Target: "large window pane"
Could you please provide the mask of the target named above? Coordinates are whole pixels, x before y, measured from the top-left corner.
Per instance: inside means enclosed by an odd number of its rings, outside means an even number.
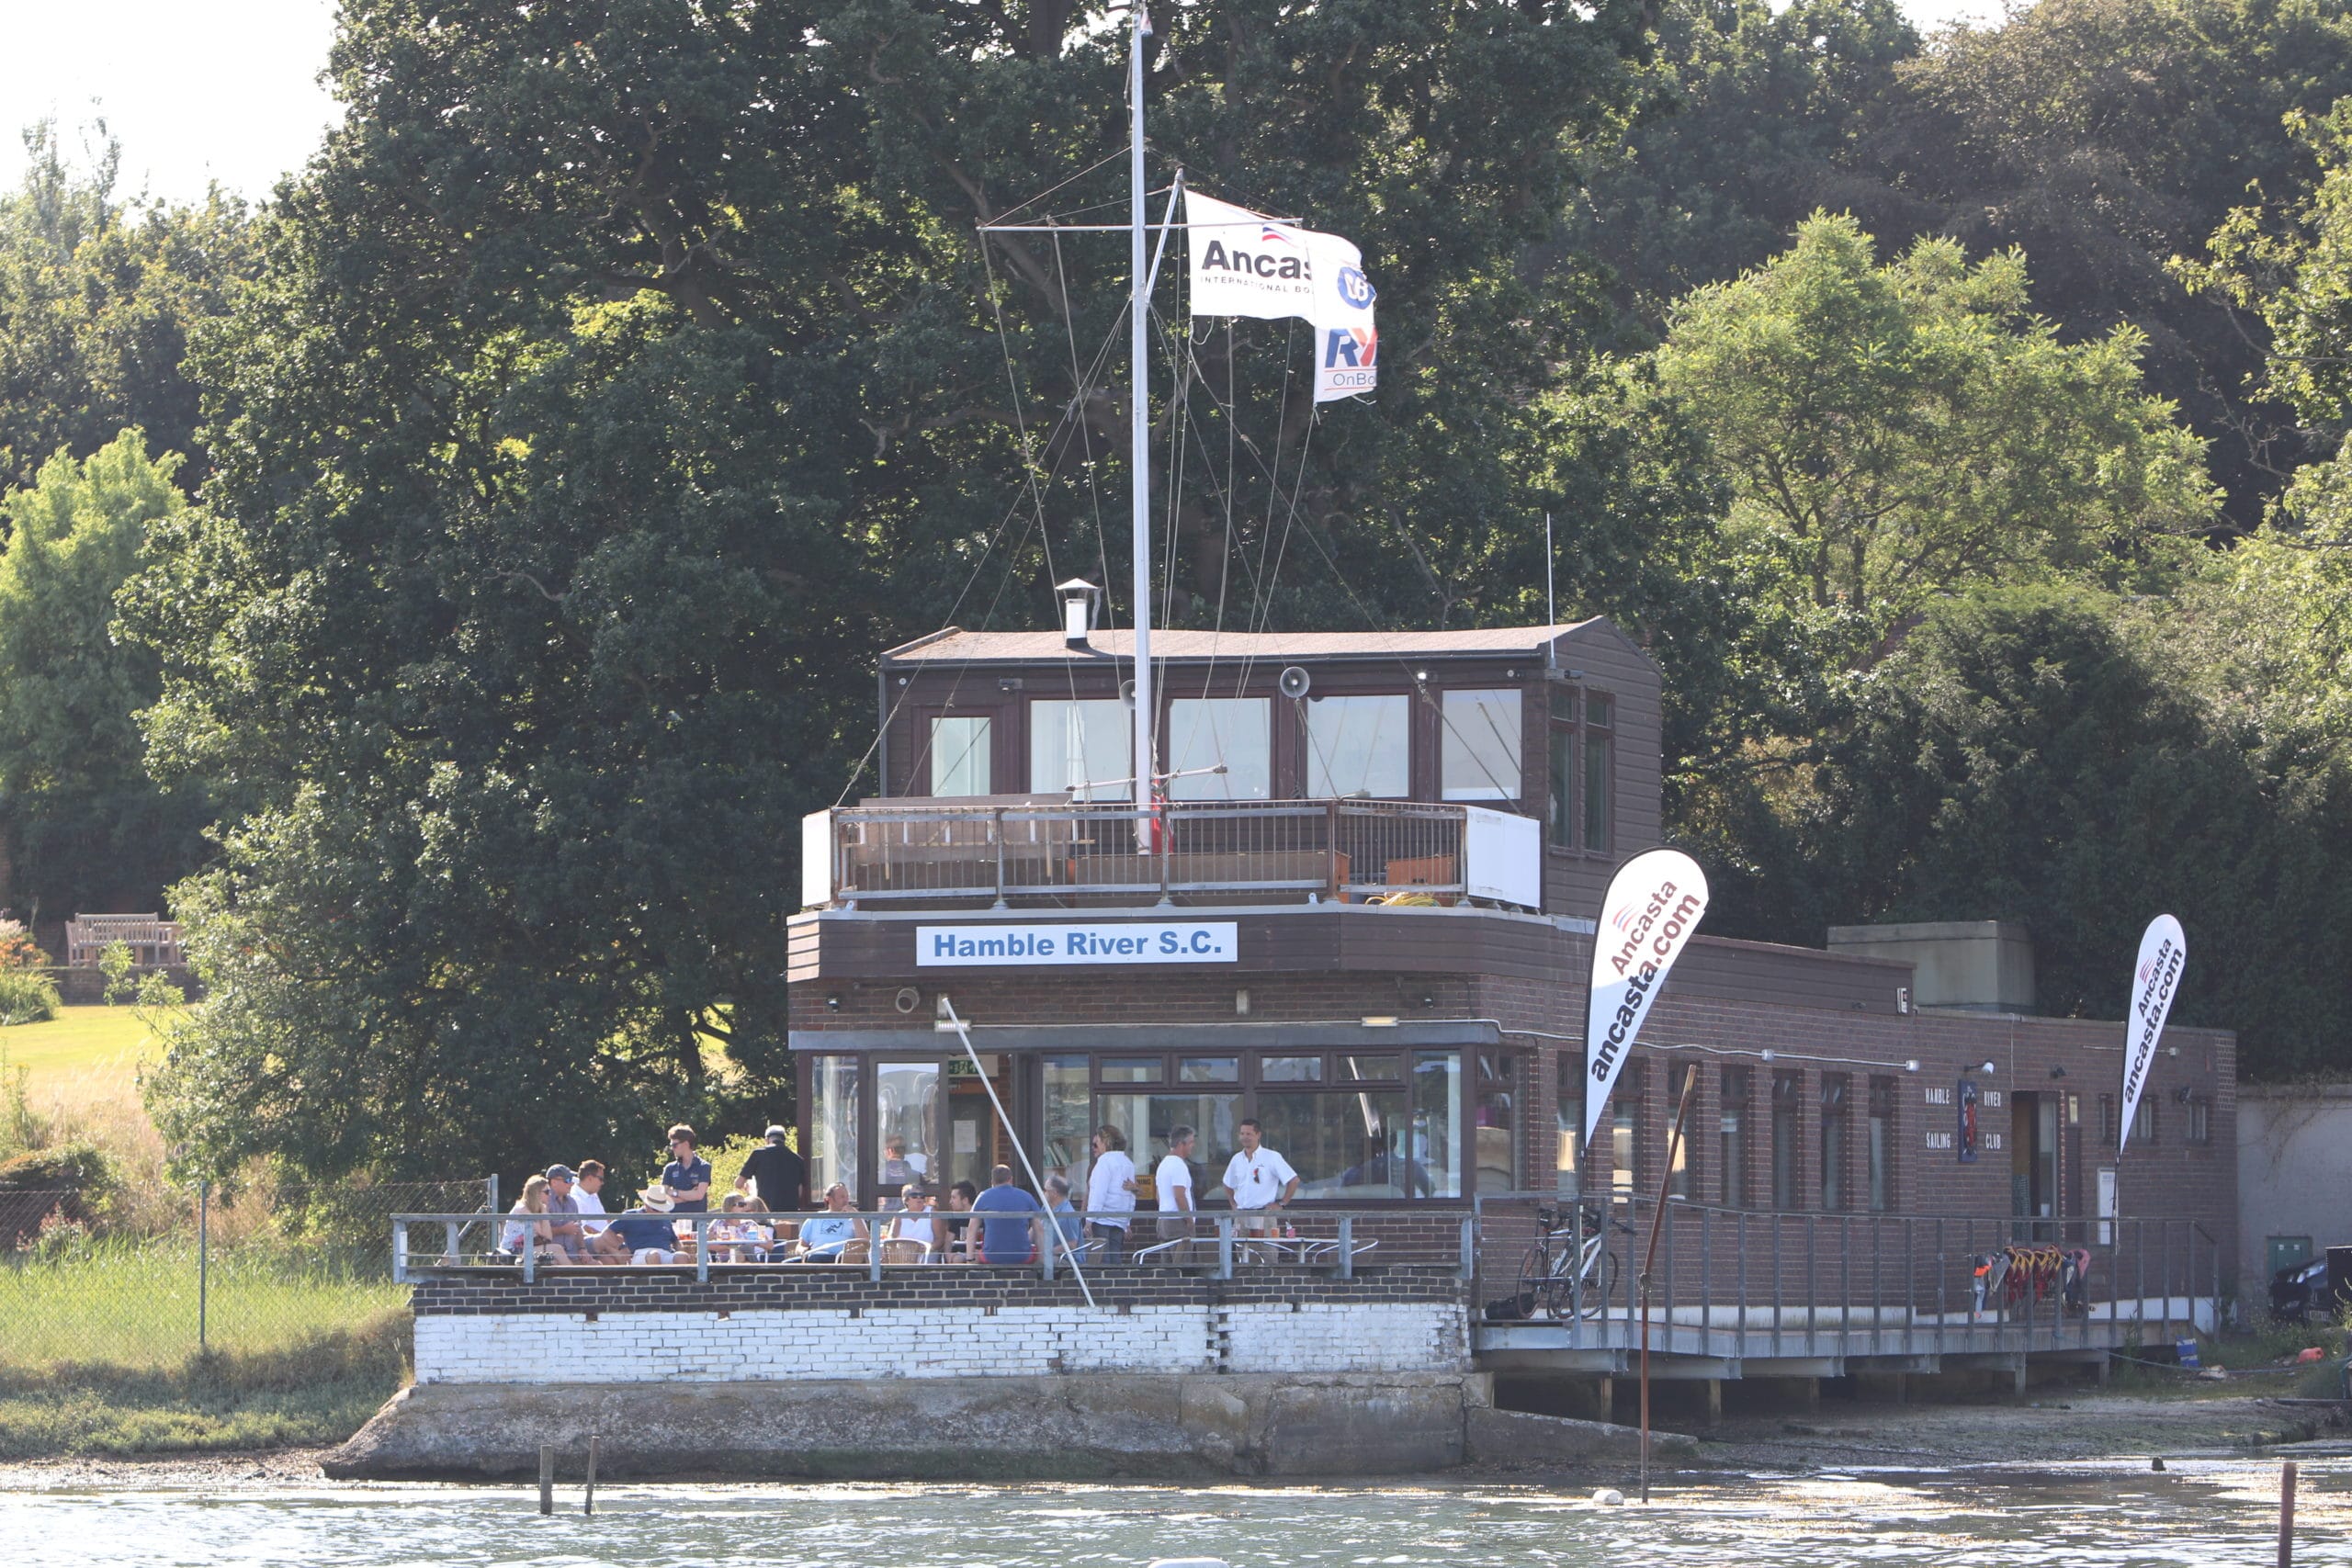
[[[1041,795],[1063,794],[1076,789],[1078,800],[1124,800],[1132,798],[1132,714],[1124,703],[1114,700],[1035,699],[1030,705],[1030,793]]]
[[[1082,1204],[1091,1167],[1091,1145],[1092,1105],[1089,1059],[1082,1055],[1053,1055],[1043,1062],[1044,1131],[1040,1176],[1062,1175]]]
[[[929,754],[931,795],[934,796],[982,795],[991,793],[991,720],[985,716],[950,716],[932,720]]]
[[[1550,731],[1549,774],[1547,821],[1549,841],[1556,847],[1573,847],[1575,837],[1573,779],[1576,733],[1570,728],[1555,727]]]
[[[1461,1058],[1458,1052],[1421,1052],[1415,1055],[1412,1085],[1413,1145],[1409,1156],[1428,1173],[1430,1197],[1462,1197],[1463,1173],[1457,1130],[1462,1124]]]
[[[1612,1190],[1625,1194],[1642,1190],[1644,1174],[1637,1132],[1645,1088],[1645,1064],[1636,1062],[1624,1065],[1609,1101]]]
[[[1409,794],[1409,699],[1403,694],[1310,697],[1306,705],[1306,794],[1312,798],[1359,796],[1399,799]]]
[[[1405,1094],[1397,1089],[1341,1093],[1270,1092],[1259,1095],[1258,1111],[1266,1145],[1283,1154],[1301,1179],[1300,1198],[1370,1200],[1430,1196],[1430,1174],[1417,1164],[1409,1151]]]
[[[1582,1053],[1560,1053],[1555,1100],[1555,1123],[1556,1138],[1555,1178],[1557,1190],[1566,1195],[1578,1190],[1578,1166],[1585,1104]]]
[[[809,1165],[812,1193],[820,1203],[824,1191],[836,1181],[848,1185],[854,1201],[859,1201],[858,1182],[859,1059],[855,1056],[826,1055],[812,1061]]]
[[[881,1063],[876,1066],[877,1134],[882,1145],[876,1173],[876,1207],[892,1210],[902,1206],[901,1189],[910,1182],[933,1180],[939,1169],[934,1145],[940,1119],[940,1066],[936,1063]]]
[[[1270,703],[1264,698],[1176,699],[1170,705],[1166,750],[1170,774],[1168,795],[1176,800],[1264,800],[1271,795]],[[1221,765],[1228,771],[1221,774],[1204,771]]]
[[[1441,786],[1445,800],[1515,800],[1521,795],[1521,692],[1508,690],[1446,691],[1442,697]]]
[[[1169,1134],[1177,1126],[1191,1126],[1199,1138],[1191,1160],[1196,1205],[1225,1195],[1216,1183],[1238,1145],[1238,1124],[1243,1115],[1238,1093],[1103,1093],[1097,1102],[1101,1120],[1120,1129],[1127,1140],[1127,1152],[1136,1167],[1138,1208],[1149,1211],[1158,1205],[1154,1174],[1159,1160],[1168,1153]]]
[[[1723,1200],[1728,1207],[1747,1207],[1751,1201],[1749,1134],[1752,1090],[1752,1069],[1743,1066],[1726,1066],[1721,1071],[1719,1122]]]
[[[1668,1071],[1668,1091],[1665,1104],[1667,1120],[1666,1132],[1671,1158],[1668,1172],[1668,1186],[1669,1196],[1693,1201],[1698,1196],[1696,1174],[1698,1153],[1695,1121],[1684,1121],[1679,1140],[1675,1138],[1675,1122],[1681,1110],[1686,1087],[1690,1087],[1694,1112],[1698,1098],[1693,1083],[1699,1070],[1695,1064],[1674,1064]]]
[[[1870,1100],[1868,1164],[1868,1205],[1873,1213],[1886,1213],[1892,1208],[1893,1164],[1894,1154],[1894,1113],[1897,1096],[1895,1079],[1873,1077],[1870,1081]]]
[[[1820,1209],[1827,1213],[1842,1213],[1849,1207],[1847,1167],[1850,1079],[1846,1074],[1825,1074],[1821,1081]]]
[[[1779,1212],[1793,1212],[1801,1207],[1799,1142],[1801,1133],[1803,1077],[1799,1072],[1774,1072],[1771,1091],[1772,1167],[1772,1207]]]
[[[1519,1154],[1515,1056],[1495,1051],[1478,1051],[1478,1094],[1475,1115],[1477,1190],[1484,1193],[1521,1190]]]
[[[1610,736],[1589,730],[1585,736],[1584,801],[1583,819],[1585,849],[1606,852],[1611,844],[1612,778],[1612,747]]]

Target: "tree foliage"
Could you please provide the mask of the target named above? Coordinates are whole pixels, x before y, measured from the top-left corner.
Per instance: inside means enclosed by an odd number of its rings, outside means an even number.
[[[86,457],[127,426],[141,427],[157,450],[190,455],[198,414],[198,390],[185,364],[188,335],[198,324],[218,317],[250,264],[247,222],[242,205],[217,192],[199,208],[123,200],[117,192],[120,150],[96,127],[98,144],[85,168],[69,164],[55,122],[40,122],[26,132],[27,169],[21,187],[0,200],[0,491],[31,484],[38,468],[61,448]],[[180,482],[201,479],[201,461]]]
[[[8,540],[0,558],[0,823],[6,824],[17,897],[53,917],[150,897],[197,863],[209,803],[200,782],[163,790],[148,778],[136,715],[159,694],[158,670],[152,651],[124,645],[112,635],[115,592],[135,570],[147,537],[185,509],[174,480],[178,457],[149,457],[141,434],[133,429],[79,462],[62,450],[40,468],[35,485],[0,499]]]
[[[2193,533],[2211,515],[2199,442],[2173,423],[2169,407],[2140,389],[2136,335],[2125,328],[2092,344],[2066,344],[2030,311],[2023,257],[2003,253],[1971,267],[1953,243],[1924,240],[1889,265],[1875,264],[1871,241],[1851,219],[1816,216],[1800,227],[1793,248],[1734,282],[1700,288],[1679,305],[1656,362],[1660,387],[1687,406],[1732,478],[1734,536],[1770,563],[1764,577],[1851,668],[1875,662],[1931,601],[1973,585],[2062,574],[2118,578],[2145,565],[2168,536]]]
[[[1091,9],[870,0],[742,8],[681,0],[622,0],[594,7],[352,6],[334,59],[347,120],[268,219],[260,278],[198,360],[217,400],[206,501],[166,529],[124,615],[165,668],[152,755],[166,776],[233,779],[243,795],[217,866],[178,895],[212,986],[155,1084],[159,1116],[203,1164],[269,1151],[317,1174],[628,1148],[673,1114],[748,1122],[784,1093],[784,937],[801,813],[838,796],[870,731],[874,650],[949,619],[1044,624],[1050,581],[1090,565],[1122,580],[1121,395],[1086,367],[1119,318],[1124,255],[1106,242],[1003,235],[981,254],[974,226],[1068,180],[1051,208],[1068,213],[1118,191],[1116,170],[1084,173],[1122,144],[1122,39]],[[1577,408],[1553,396],[1555,365],[1577,352],[1580,294],[1538,287],[1515,259],[1547,231],[1576,173],[1566,145],[1635,92],[1636,8],[1458,0],[1438,6],[1241,5],[1164,13],[1149,85],[1160,171],[1181,157],[1200,186],[1349,233],[1378,260],[1386,371],[1378,404],[1310,416],[1303,363],[1276,323],[1222,333],[1165,320],[1159,341],[1188,373],[1166,489],[1182,616],[1464,619],[1542,581],[1524,542],[1551,482],[1598,482],[1586,591],[1640,590],[1690,625],[1687,590],[1627,567],[1659,530],[1704,531],[1707,485],[1668,462],[1616,463],[1638,421],[1602,380]],[[724,1040],[732,1077],[709,1071],[707,1039]]]

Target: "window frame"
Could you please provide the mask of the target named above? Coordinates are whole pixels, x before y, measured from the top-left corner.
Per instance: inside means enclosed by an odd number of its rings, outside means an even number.
[[[1331,799],[1413,800],[1417,793],[1415,780],[1416,747],[1413,693],[1405,691],[1311,693],[1296,704],[1297,786],[1301,799]],[[1402,763],[1398,790],[1392,795],[1368,791],[1361,795],[1317,794],[1316,774],[1318,756],[1312,731],[1312,716],[1319,705],[1339,702],[1370,702],[1374,701],[1399,704],[1397,734]],[[1328,785],[1336,782],[1327,776],[1320,782]],[[1385,733],[1385,720],[1375,733]]]
[[[1029,697],[1023,705],[1026,753],[1023,759],[1023,773],[1028,794],[1038,795],[1069,795],[1076,803],[1125,803],[1135,799],[1134,731],[1131,714],[1119,698],[1037,695]],[[1083,801],[1076,801],[1077,791],[1043,787],[1037,773],[1038,747],[1047,727],[1039,721],[1040,708],[1048,704],[1114,708],[1121,716],[1121,750],[1126,760],[1123,765],[1128,781],[1125,785],[1098,787],[1085,792]]]
[[[1517,806],[1526,796],[1526,692],[1522,686],[1507,684],[1437,688],[1433,694],[1437,708],[1437,748],[1438,800],[1442,803]],[[1515,707],[1513,728],[1508,740],[1511,750],[1510,771],[1514,784],[1508,793],[1499,792],[1499,783],[1479,767],[1484,783],[1453,786],[1447,780],[1447,757],[1451,742],[1469,746],[1467,732],[1457,728],[1448,708],[1453,697],[1466,698],[1507,697]],[[1508,705],[1480,705],[1481,711]]]
[[[1618,801],[1616,784],[1617,758],[1615,746],[1617,701],[1613,693],[1583,688],[1582,737],[1578,747],[1582,765],[1578,779],[1577,843],[1588,854],[1606,856],[1613,852],[1615,817]]]

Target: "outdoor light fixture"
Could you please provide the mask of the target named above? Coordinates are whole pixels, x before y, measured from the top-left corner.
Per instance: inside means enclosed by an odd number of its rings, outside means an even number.
[[[2049,1077],[2052,1079],[2063,1079],[2068,1076],[2064,1066],[2052,1066],[2049,1071]]]
[[[1760,1050],[1758,1054],[1759,1060],[1769,1062],[1775,1060],[1775,1052],[1769,1048]]]
[[[1920,1062],[1917,1059],[1907,1059],[1904,1064],[1904,1067],[1906,1072],[1915,1073],[1920,1071]]]
[[[1237,988],[1235,992],[1235,1011],[1237,1015],[1247,1016],[1250,1010],[1250,992],[1246,988]]]
[[[1074,578],[1056,586],[1056,592],[1061,602],[1063,633],[1066,646],[1071,648],[1087,647],[1095,606],[1102,591],[1095,585],[1082,579]]]
[[[825,1004],[829,1011],[837,1012],[842,1009],[842,998],[839,993],[829,993],[825,999]]]
[[[1361,1021],[1363,1028],[1393,1028],[1398,1025],[1398,1017],[1392,1015],[1381,1015],[1379,1016],[1365,1016]]]
[[[1977,1070],[1985,1077],[1994,1076],[1997,1071],[1996,1063],[1987,1059]]]

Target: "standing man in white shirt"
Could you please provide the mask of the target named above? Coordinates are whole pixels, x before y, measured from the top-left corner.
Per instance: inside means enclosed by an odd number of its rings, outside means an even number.
[[[1195,1130],[1185,1124],[1171,1129],[1167,1153],[1155,1168],[1154,1183],[1159,1213],[1159,1239],[1163,1242],[1190,1241],[1194,1228],[1191,1217],[1197,1209],[1191,1159],[1196,1141]],[[1191,1252],[1191,1247],[1170,1247],[1162,1258],[1172,1264],[1181,1264],[1186,1259],[1170,1255]]]
[[[1272,1235],[1280,1224],[1274,1213],[1284,1209],[1300,1186],[1297,1174],[1278,1152],[1261,1145],[1261,1130],[1257,1120],[1241,1121],[1238,1129],[1241,1148],[1229,1160],[1222,1180],[1232,1195],[1233,1207],[1246,1215],[1238,1224],[1242,1233]]]

